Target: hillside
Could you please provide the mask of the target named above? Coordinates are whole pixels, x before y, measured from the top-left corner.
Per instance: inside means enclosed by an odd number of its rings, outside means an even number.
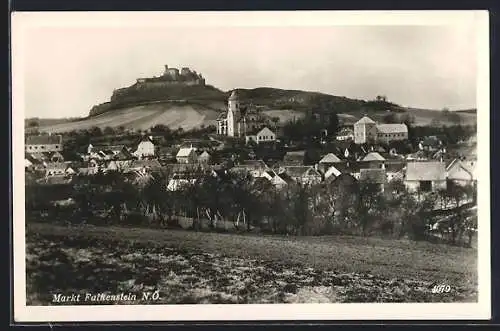
[[[210,85],[200,84],[188,84],[181,81],[171,82],[162,77],[149,79],[145,82],[141,79],[131,86],[114,90],[109,101],[92,107],[87,118],[79,119],[63,119],[56,121],[38,120],[40,131],[57,132],[86,129],[96,126],[103,128],[107,126],[143,130],[160,123],[175,129],[179,127],[189,129],[203,125],[215,124],[215,120],[220,112],[224,110],[231,91],[226,92]],[[475,125],[477,116],[474,109],[460,111],[446,112],[413,108],[403,108],[398,105],[384,100],[370,101],[361,100],[315,92],[264,87],[250,89],[237,89],[240,100],[244,105],[252,105],[269,116],[278,118],[283,122],[303,117],[308,111],[327,112],[336,111],[343,123],[351,124],[366,114],[376,121],[381,121],[390,111],[396,113],[399,118],[409,115],[413,118],[415,125],[431,125],[436,126],[458,124]],[[27,120],[26,127],[33,126],[32,120]]]
[[[207,108],[194,105],[176,105],[169,103],[151,103],[153,104],[122,108],[107,112],[80,120],[41,127],[41,130],[54,133],[59,132],[67,132],[75,130],[87,130],[96,127],[104,128],[108,126],[114,128],[123,127],[126,129],[141,130],[145,130],[159,124],[162,124],[176,129],[180,127],[187,130],[204,125],[215,124],[215,120],[219,112]]]

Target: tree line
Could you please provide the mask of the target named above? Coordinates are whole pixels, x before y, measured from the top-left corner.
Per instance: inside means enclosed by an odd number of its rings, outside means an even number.
[[[70,185],[50,186],[35,185],[26,188],[26,207],[28,219],[39,220],[44,212],[47,219],[68,222],[84,222],[98,224],[115,224],[171,228],[180,227],[179,218],[186,218],[192,221],[191,230],[234,231],[252,231],[283,235],[324,235],[343,234],[365,236],[380,235],[398,238],[407,237],[413,240],[433,240],[437,238],[435,234],[453,244],[471,244],[475,220],[464,206],[473,205],[474,189],[450,183],[447,189],[435,193],[409,192],[401,181],[391,181],[382,192],[379,185],[369,182],[348,181],[344,183],[325,183],[313,185],[297,183],[287,185],[281,189],[274,188],[267,180],[256,180],[249,175],[222,170],[215,172],[194,169],[188,177],[190,181],[181,182],[176,190],[169,190],[168,184],[174,175],[165,170],[148,176],[143,181],[131,180],[117,172],[102,173],[92,176],[77,176]],[[72,204],[55,206],[53,200],[63,200],[72,197]]]

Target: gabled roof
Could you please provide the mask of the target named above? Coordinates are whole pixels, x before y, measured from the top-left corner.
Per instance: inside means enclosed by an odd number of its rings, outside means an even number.
[[[477,179],[476,168],[476,164],[478,163],[474,160],[464,160],[454,159],[453,161],[446,166],[446,171],[448,172],[452,170],[454,168],[461,168],[469,174],[470,174],[473,179]]]
[[[207,151],[203,151],[199,156],[199,158],[210,158],[211,156]]]
[[[338,176],[343,173],[334,166],[332,166],[328,168],[328,169],[325,173],[325,178],[334,177],[338,177]]]
[[[195,151],[195,149],[191,147],[187,148],[180,148],[176,156],[177,157],[186,157],[190,155],[191,153]]]
[[[382,184],[386,182],[386,174],[385,169],[375,169],[371,168],[373,169],[361,169],[360,172],[360,181],[370,182],[371,183],[378,184]]]
[[[62,136],[60,135],[39,135],[35,136],[27,136],[25,140],[25,144],[28,145],[41,145],[58,144],[62,144]]]
[[[377,126],[377,130],[382,133],[388,133],[386,134],[393,133],[407,133],[408,131],[408,129],[406,125],[404,124],[378,124]]]
[[[68,165],[66,163],[58,162],[48,162],[50,163],[46,163],[46,168],[49,169],[59,169],[64,170],[68,168]]]
[[[364,161],[385,161],[385,159],[377,152],[370,152],[361,160]]]
[[[375,122],[373,120],[366,116],[364,116],[364,117],[360,119],[360,120],[355,123],[355,125],[358,124],[375,124]]]
[[[429,161],[431,162],[409,162],[407,165],[406,180],[411,181],[441,181],[446,180],[446,173],[445,164],[442,162]]]
[[[319,162],[320,163],[333,163],[342,162],[336,155],[332,153],[329,153],[323,157]]]
[[[266,127],[262,128],[262,129],[258,131],[256,135],[260,135],[269,134],[273,134],[274,136],[274,132],[267,127]]]

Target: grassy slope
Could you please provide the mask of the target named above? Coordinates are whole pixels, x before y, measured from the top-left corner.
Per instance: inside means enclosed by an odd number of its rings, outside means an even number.
[[[179,230],[165,230],[112,227],[94,227],[88,226],[71,228],[37,223],[27,225],[28,245],[33,245],[44,237],[62,243],[70,237],[77,238],[75,242],[89,240],[101,240],[114,257],[125,253],[113,250],[117,243],[142,245],[146,253],[154,250],[167,251],[171,249],[192,254],[199,252],[206,254],[223,254],[217,258],[211,257],[208,263],[217,264],[223,259],[245,259],[263,261],[258,264],[271,263],[267,268],[283,265],[300,271],[310,267],[316,270],[331,270],[338,274],[355,273],[351,276],[361,281],[372,279],[379,288],[377,296],[385,292],[383,287],[406,279],[422,283],[418,286],[427,287],[422,294],[427,300],[451,300],[431,297],[430,288],[434,284],[449,284],[453,289],[453,295],[461,300],[470,300],[474,297],[477,286],[477,269],[476,260],[477,250],[419,242],[352,237],[313,237],[285,238],[281,237],[190,232]],[[161,267],[144,261],[149,268]],[[421,300],[410,296],[404,301]],[[84,250],[89,244],[76,245]],[[343,300],[351,300],[347,296]],[[232,272],[230,266],[227,272]]]
[[[167,104],[152,104],[120,109],[87,118],[83,120],[42,127],[40,130],[50,132],[65,132],[75,130],[80,130],[89,129],[94,126],[103,128],[107,126],[114,127],[124,126],[125,128],[136,129],[148,129],[154,125],[161,124],[176,128],[181,127],[187,130],[204,124],[205,125],[214,124],[218,113],[214,110],[195,105],[176,106]]]

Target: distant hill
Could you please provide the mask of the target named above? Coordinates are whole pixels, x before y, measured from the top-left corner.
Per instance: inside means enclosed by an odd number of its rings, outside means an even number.
[[[85,129],[95,126],[103,128],[107,126],[115,127],[122,126],[132,129],[146,129],[153,125],[162,124],[174,128],[182,127],[188,129],[203,125],[215,124],[215,120],[220,112],[224,110],[231,91],[223,91],[211,85],[201,84],[186,84],[181,81],[169,82],[162,78],[138,79],[136,83],[128,87],[120,88],[113,91],[109,101],[92,107],[87,118],[55,121],[40,120],[39,125],[42,131],[58,132]],[[283,122],[304,116],[308,111],[327,112],[335,111],[344,123],[353,123],[366,114],[376,121],[381,121],[390,111],[399,115],[407,114],[414,118],[416,125],[429,125],[474,124],[476,120],[475,110],[446,112],[412,108],[406,108],[384,100],[361,100],[315,92],[264,87],[250,89],[236,89],[242,104],[251,105],[272,117],[277,117]]]

